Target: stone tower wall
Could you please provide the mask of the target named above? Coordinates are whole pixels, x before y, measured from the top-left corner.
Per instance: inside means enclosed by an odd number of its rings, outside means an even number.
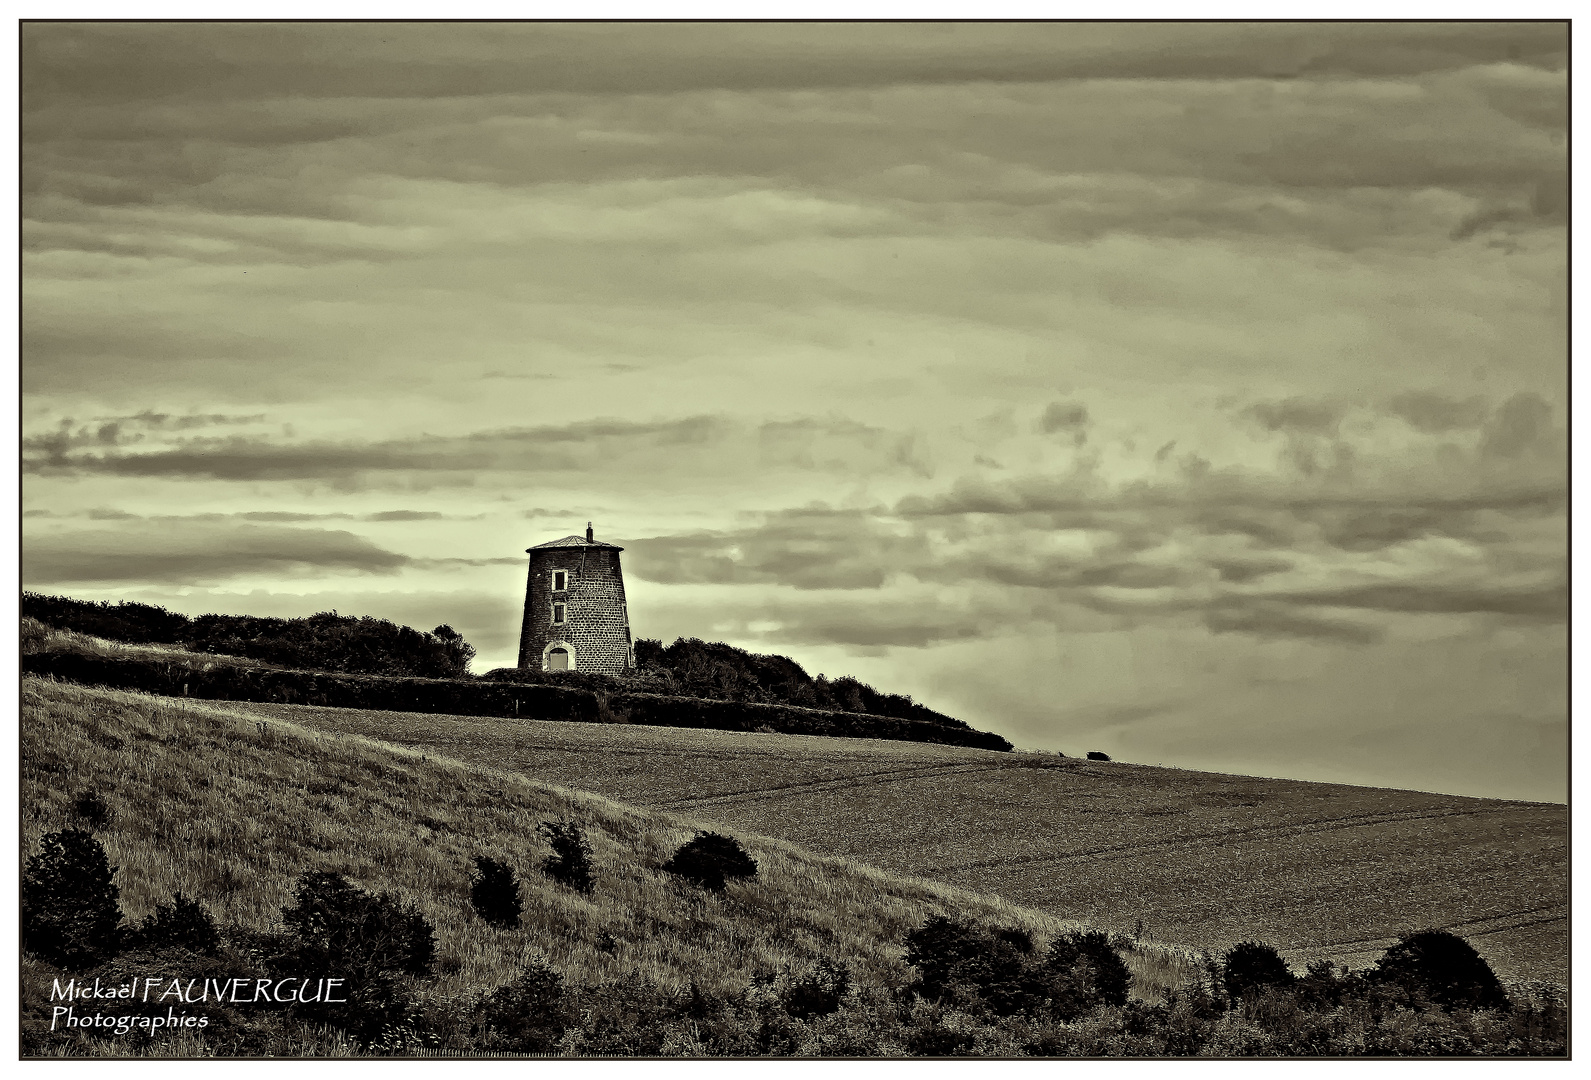
[[[633,652],[627,620],[626,601],[618,550],[608,548],[567,547],[531,550],[518,663],[519,669],[544,670],[544,654],[550,643],[563,641],[573,648],[572,670],[619,674],[633,668]],[[553,571],[568,571],[568,589],[560,593],[553,590]],[[552,624],[553,603],[567,603],[566,622],[561,626]]]

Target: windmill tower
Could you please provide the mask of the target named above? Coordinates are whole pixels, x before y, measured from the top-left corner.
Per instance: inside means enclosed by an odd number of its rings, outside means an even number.
[[[635,664],[619,555],[623,548],[595,540],[589,521],[584,538],[572,535],[526,549],[530,558],[526,597],[517,668],[546,671],[567,670],[620,674],[633,670]]]

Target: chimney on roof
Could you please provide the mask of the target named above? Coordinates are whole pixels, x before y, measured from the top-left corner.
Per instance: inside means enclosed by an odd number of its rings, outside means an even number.
[[[592,523],[588,521],[586,532],[586,538],[587,542],[594,542],[594,533]]]

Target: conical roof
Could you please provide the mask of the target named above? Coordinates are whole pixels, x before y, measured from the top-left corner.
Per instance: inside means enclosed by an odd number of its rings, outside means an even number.
[[[622,551],[623,547],[599,541],[590,540],[578,535],[571,535],[563,538],[536,545],[531,548],[526,549],[527,553],[538,550],[561,548],[590,548]]]

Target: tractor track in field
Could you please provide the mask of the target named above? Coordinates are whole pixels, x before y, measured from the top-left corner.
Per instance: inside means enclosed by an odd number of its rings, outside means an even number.
[[[1555,903],[1444,924],[1432,928],[1458,933],[1467,938],[1490,936],[1516,930],[1568,920],[1565,903]],[[1347,955],[1382,950],[1399,940],[1397,935],[1382,935],[1374,937],[1335,940],[1310,947],[1311,951],[1325,957]],[[1483,924],[1540,914],[1553,911],[1560,913],[1496,926],[1483,926]]]
[[[1310,835],[1346,829],[1441,818],[1474,816],[1502,811],[1490,809],[1445,809],[1420,811],[1379,811],[1291,824],[1254,826],[1250,828],[1187,834],[1160,840],[1087,849],[1081,851],[1007,857],[934,867],[919,868],[913,872],[925,874],[945,874],[980,869],[993,869],[1086,859],[1106,860],[1129,857],[1150,850],[1175,848],[1205,841],[1220,841],[1224,844],[1245,843]]]
[[[843,775],[819,781],[804,781],[650,804],[657,808],[674,811],[755,801],[776,797],[877,786],[882,784],[988,772],[1009,768],[1005,765],[967,764],[937,764],[895,768]]]

